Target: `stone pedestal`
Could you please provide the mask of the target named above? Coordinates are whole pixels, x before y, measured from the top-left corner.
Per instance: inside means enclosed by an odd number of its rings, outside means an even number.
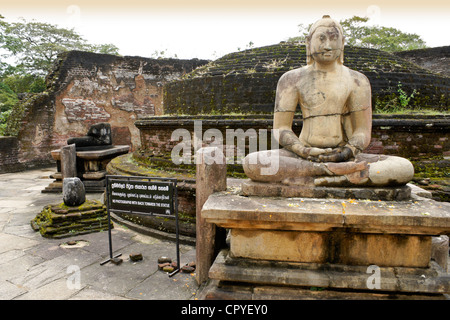
[[[317,198],[354,199],[382,200],[391,201],[398,201],[409,200],[411,197],[411,190],[410,186],[384,187],[328,187],[309,185],[286,185],[279,183],[270,183],[258,182],[247,180],[242,185],[242,189],[243,195],[252,196],[277,197],[294,197]]]
[[[82,205],[73,207],[68,206],[63,203],[45,206],[41,212],[31,221],[31,226],[35,231],[39,231],[43,237],[56,239],[97,232],[108,230],[108,224],[107,207],[100,202],[95,200],[87,200]]]
[[[230,230],[230,248],[219,255],[210,270],[209,277],[222,283],[233,282],[252,287],[268,285],[273,286],[318,287],[336,290],[374,291],[408,294],[442,294],[450,292],[450,275],[431,259],[432,236],[450,233],[450,205],[423,198],[417,198],[407,201],[383,201],[344,199],[291,198],[243,196],[238,193],[222,192],[212,194],[203,206],[202,217],[208,222]],[[374,266],[379,272],[380,288],[372,289],[368,283],[370,277],[369,266]],[[209,297],[218,299],[219,295]]]
[[[87,193],[103,192],[106,185],[106,166],[115,157],[125,154],[129,152],[130,147],[126,145],[120,145],[98,150],[92,150],[76,151],[76,176],[82,180]],[[61,162],[61,149],[51,151],[52,158],[56,160],[57,164],[57,172],[51,176],[55,180],[41,192],[47,193],[56,192],[62,192],[62,181],[63,177],[61,169],[63,166]]]

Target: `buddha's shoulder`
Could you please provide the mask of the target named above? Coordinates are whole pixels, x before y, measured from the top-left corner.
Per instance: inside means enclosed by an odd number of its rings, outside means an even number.
[[[288,81],[296,81],[300,79],[301,77],[306,75],[308,71],[307,67],[305,66],[303,67],[302,67],[291,70],[288,71],[283,74],[280,79],[280,82]]]
[[[347,74],[347,77],[351,79],[359,86],[361,85],[362,86],[370,85],[369,79],[362,73],[358,71],[351,69],[345,66],[343,66],[344,70],[345,70],[345,74]]]

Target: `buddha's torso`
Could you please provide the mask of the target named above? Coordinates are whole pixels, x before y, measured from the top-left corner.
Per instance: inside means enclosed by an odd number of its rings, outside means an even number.
[[[303,117],[303,126],[300,138],[301,141],[310,146],[324,148],[341,146],[345,144],[347,139],[343,130],[342,121],[342,115],[348,112],[346,109],[346,102],[351,92],[351,85],[352,81],[347,68],[340,65],[336,72],[323,72],[314,70],[310,67],[305,67],[301,72],[297,86],[299,95],[299,101]]]

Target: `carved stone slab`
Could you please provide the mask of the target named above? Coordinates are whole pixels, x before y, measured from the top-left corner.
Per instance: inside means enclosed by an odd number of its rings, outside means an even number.
[[[396,201],[409,200],[411,197],[411,189],[408,185],[396,187],[325,187],[306,185],[286,185],[278,183],[265,183],[248,180],[242,183],[242,191],[244,195],[252,196],[273,197],[295,197],[318,198],[325,198],[364,199],[375,200]]]

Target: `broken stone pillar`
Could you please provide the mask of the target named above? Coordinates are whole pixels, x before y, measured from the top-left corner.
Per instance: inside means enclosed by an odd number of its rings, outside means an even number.
[[[227,186],[226,179],[226,161],[224,156],[222,150],[216,147],[206,147],[197,151],[196,158],[196,236],[196,261],[197,265],[196,272],[196,281],[200,284],[208,279],[208,273],[214,258],[214,252],[216,248],[216,227],[213,223],[208,223],[201,216],[201,212],[203,205],[212,193],[226,190]]]
[[[61,173],[63,178],[76,177],[77,175],[76,154],[76,148],[75,144],[69,144],[71,145],[63,146],[61,149],[61,154],[60,152],[61,160]]]

